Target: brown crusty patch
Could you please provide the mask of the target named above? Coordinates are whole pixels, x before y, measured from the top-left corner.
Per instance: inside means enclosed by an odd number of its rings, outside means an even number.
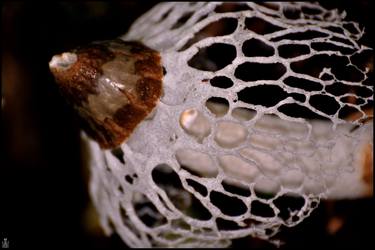
[[[365,123],[373,119],[373,108],[368,108],[363,110],[363,111],[366,115],[368,117],[361,120],[360,121],[361,123]],[[362,113],[360,112],[356,112],[351,114],[345,119],[348,121],[355,121],[361,118],[362,117]]]
[[[71,52],[77,54],[77,61],[68,69],[64,70],[53,68],[51,70],[60,89],[66,99],[74,105],[82,105],[82,102],[87,102],[87,98],[89,94],[96,94],[96,82],[102,73],[101,66],[105,63],[113,59],[116,56],[103,45],[95,44],[97,45],[91,44],[82,48],[77,48]]]
[[[367,185],[368,189],[368,195],[371,196],[373,195],[373,149],[372,144],[368,143],[369,144],[366,144],[363,150],[363,160],[362,167],[363,171],[362,174],[362,178],[365,184]]]
[[[367,187],[367,191],[366,195],[371,196],[373,195],[373,148],[372,144],[368,143],[363,147],[361,152],[362,158],[362,173],[361,177]],[[369,117],[361,120],[362,124],[368,122],[373,119],[373,108],[369,108],[362,111]],[[349,121],[355,121],[361,118],[362,116],[361,112],[356,112],[347,117],[348,122]]]

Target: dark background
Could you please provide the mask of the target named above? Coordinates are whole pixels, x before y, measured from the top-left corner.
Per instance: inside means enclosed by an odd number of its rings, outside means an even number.
[[[2,60],[2,95],[5,101],[2,105],[2,137],[0,185],[0,240],[7,238],[11,247],[43,248],[58,247],[118,248],[126,247],[118,236],[105,237],[98,227],[89,223],[87,210],[90,206],[87,188],[88,175],[82,161],[79,134],[79,124],[76,116],[60,95],[48,68],[48,63],[53,55],[94,40],[112,39],[125,33],[136,18],[156,4],[151,1],[135,2],[63,2],[47,3],[6,2],[2,4],[2,30],[1,34]],[[323,202],[309,218],[295,228],[286,229],[280,236],[287,243],[283,248],[319,247],[362,248],[373,242],[373,230],[367,227],[374,225],[374,199],[362,199],[351,201],[339,201]],[[357,21],[365,26],[368,33],[364,43],[370,44],[372,40],[374,7],[371,0],[353,1],[330,1],[321,5],[331,8],[335,7],[347,10],[349,20]],[[274,248],[267,243],[259,240],[246,238],[235,241],[233,246]],[[335,234],[329,234],[326,229],[332,218],[338,218],[344,223]]]

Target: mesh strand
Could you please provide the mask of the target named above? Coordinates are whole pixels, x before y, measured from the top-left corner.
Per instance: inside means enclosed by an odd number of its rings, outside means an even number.
[[[279,244],[273,237],[279,230],[281,225],[294,226],[310,215],[321,199],[329,196],[338,181],[355,172],[354,164],[359,161],[355,153],[361,145],[372,137],[372,117],[365,114],[365,108],[373,102],[373,85],[368,83],[368,65],[359,64],[356,58],[372,49],[357,43],[363,34],[357,23],[345,21],[345,13],[325,9],[317,4],[274,2],[268,4],[244,3],[161,3],[139,18],[121,39],[142,41],[145,45],[160,51],[165,69],[163,96],[153,115],[143,122],[126,143],[116,150],[100,150],[97,143],[87,138],[91,156],[91,196],[100,216],[101,223],[107,234],[116,231],[130,247],[166,246],[175,247],[228,247],[233,239],[251,235]],[[347,119],[352,113],[357,114],[357,119]],[[353,188],[353,196],[363,188]]]

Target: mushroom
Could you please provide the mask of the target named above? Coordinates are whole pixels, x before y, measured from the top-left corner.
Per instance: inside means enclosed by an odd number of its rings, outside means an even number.
[[[372,109],[365,109],[373,103],[373,86],[368,84],[371,68],[368,63],[355,65],[361,55],[372,49],[358,43],[363,33],[357,23],[345,21],[345,13],[325,9],[316,3],[301,2],[249,3],[230,3],[210,2],[182,3],[159,3],[134,22],[128,33],[116,40],[99,42],[54,57],[50,63],[50,68],[67,100],[76,108],[85,122],[84,140],[90,153],[91,184],[90,190],[93,201],[98,210],[103,228],[109,234],[113,230],[108,221],[127,244],[134,247],[163,246],[204,246],[219,247],[228,246],[232,239],[251,235],[279,244],[276,240],[271,239],[283,225],[294,226],[307,218],[321,199],[346,199],[372,196],[373,128]],[[294,209],[279,207],[286,196],[298,200],[299,207]]]

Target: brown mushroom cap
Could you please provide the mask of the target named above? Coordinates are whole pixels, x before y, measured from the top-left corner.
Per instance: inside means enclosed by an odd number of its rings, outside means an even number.
[[[118,39],[109,41],[97,42],[53,57],[50,63],[50,68],[64,96],[78,112],[83,119],[86,132],[98,142],[103,149],[116,147],[129,137],[138,124],[154,109],[162,93],[162,82],[163,72],[159,53],[137,42],[126,42]]]

